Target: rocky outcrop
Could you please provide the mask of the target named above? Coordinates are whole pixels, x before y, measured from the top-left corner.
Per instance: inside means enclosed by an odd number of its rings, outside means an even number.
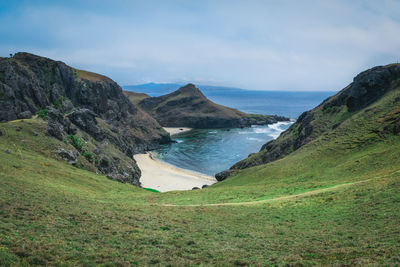
[[[385,94],[388,90],[392,89],[392,83],[399,79],[400,75],[400,64],[392,64],[385,66],[378,66],[360,73],[354,79],[352,83],[335,96],[326,100],[323,104],[324,109],[331,107],[345,105],[347,106],[349,111],[351,112],[359,110],[369,105],[377,100]]]
[[[140,186],[139,180],[141,173],[139,168],[130,166],[124,166],[119,158],[115,157],[110,158],[105,155],[101,157],[98,165],[98,169],[109,178],[115,180],[122,182],[127,182],[132,183],[138,186]]]
[[[116,146],[121,152],[131,158],[133,154],[158,147],[160,143],[164,143],[170,140],[169,136],[153,118],[136,106],[132,104],[124,94],[120,86],[107,77],[101,75],[72,68],[62,62],[26,53],[18,53],[10,58],[0,58],[0,121],[8,121],[18,119],[28,118],[39,112],[43,117],[47,117],[48,126],[47,135],[63,140],[67,135],[76,134],[77,129],[89,135],[97,142],[109,142]],[[118,180],[138,184],[138,171],[122,171],[124,177],[109,175]],[[118,169],[118,164],[115,160],[113,166]],[[136,164],[132,159],[131,163],[136,169]]]
[[[88,109],[85,108],[81,109],[76,109],[66,117],[70,120],[70,121],[81,129],[89,134],[97,141],[102,141],[105,139],[105,135],[103,131],[97,126],[96,115],[93,111],[92,111]]]
[[[72,125],[70,120],[66,117],[58,110],[50,106],[46,109],[47,111],[47,130],[46,134],[49,136],[53,136],[61,141],[63,140],[65,134],[76,134],[77,130],[75,126]]]
[[[237,110],[214,103],[205,97],[199,89],[192,84],[188,84],[174,92],[160,97],[149,97],[145,98],[139,102],[139,106],[153,116],[162,126],[171,127],[211,128],[224,128],[247,127],[253,125],[262,125],[274,123],[281,121],[288,121],[289,119],[281,116],[271,115],[263,115],[247,114]]]
[[[320,105],[313,109],[303,113],[293,125],[276,139],[264,144],[259,152],[251,155],[247,158],[235,164],[227,171],[216,174],[216,178],[220,180],[226,179],[236,170],[247,168],[271,162],[280,159],[319,137],[327,131],[337,128],[342,123],[354,114],[376,102],[388,92],[400,86],[400,64],[391,64],[391,65],[375,67],[361,73],[355,77],[352,83],[335,95],[323,101]],[[388,128],[393,129],[392,133],[400,132],[400,121],[394,121]]]
[[[68,163],[72,165],[76,165],[77,163],[77,159],[79,155],[79,154],[77,151],[73,150],[68,150],[61,148],[62,149],[58,149],[55,151],[54,152],[64,160],[68,162]]]

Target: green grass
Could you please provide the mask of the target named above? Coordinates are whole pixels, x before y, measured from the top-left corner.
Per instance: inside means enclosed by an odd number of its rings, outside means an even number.
[[[151,192],[160,193],[158,190],[150,188],[143,188],[143,189]]]
[[[42,119],[46,119],[47,115],[47,109],[42,109],[37,112],[38,117]]]
[[[59,147],[73,149],[72,145],[45,136],[46,122],[38,119],[0,123],[2,134],[0,140],[0,265],[124,266],[129,265],[157,265],[164,266],[213,265],[224,266],[247,265],[263,266],[302,265],[392,266],[400,263],[400,136],[384,132],[383,128],[399,115],[400,105],[391,101],[399,93],[393,92],[374,105],[374,115],[363,110],[345,120],[339,127],[321,136],[283,159],[267,164],[243,170],[227,180],[205,189],[180,192],[156,193],[111,180],[90,170],[91,163],[81,156],[82,168],[76,168],[56,159],[52,152]],[[254,205],[222,206],[206,206],[211,203],[233,203],[271,199]],[[316,194],[304,194],[292,198],[274,199],[278,197],[310,192],[322,188],[326,190]],[[102,150],[116,154],[112,146],[103,146]],[[205,206],[184,206],[201,203]],[[93,149],[89,138],[88,149]],[[332,118],[339,113],[331,111]],[[164,206],[171,203],[180,206]],[[333,185],[344,185],[330,189]],[[8,148],[12,154],[5,153]]]

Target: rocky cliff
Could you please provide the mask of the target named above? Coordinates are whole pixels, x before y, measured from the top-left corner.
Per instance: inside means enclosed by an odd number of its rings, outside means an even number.
[[[122,165],[118,157],[110,158],[103,154],[99,148],[96,153],[98,160],[94,161],[98,169],[103,173],[114,179],[139,185],[140,172],[132,158],[133,154],[156,148],[162,143],[169,142],[169,136],[153,118],[129,101],[118,84],[107,77],[97,74],[72,68],[62,62],[26,53],[17,53],[11,58],[0,58],[0,121],[8,121],[19,119],[29,118],[38,113],[48,120],[47,135],[65,141],[78,133],[89,136],[96,146],[111,144],[130,159],[130,166]]]
[[[139,106],[154,117],[162,126],[171,127],[211,128],[222,128],[245,127],[253,125],[261,125],[274,123],[280,121],[286,121],[290,119],[284,117],[273,115],[263,115],[247,114],[237,110],[216,104],[205,97],[201,91],[192,84],[188,84],[172,93],[158,97],[148,97],[143,99],[139,102]]]
[[[362,110],[369,111],[373,109],[370,106],[381,98],[388,92],[392,90],[400,90],[400,64],[391,64],[391,65],[375,67],[361,73],[355,77],[352,83],[335,95],[323,101],[320,105],[313,109],[303,113],[293,125],[278,138],[263,145],[260,152],[251,155],[247,158],[235,164],[228,170],[215,175],[218,180],[224,180],[237,170],[268,163],[280,159],[319,137],[327,131],[331,131],[340,126],[344,121],[349,119],[358,112]],[[389,118],[383,131],[395,131],[400,132],[400,119],[398,116]],[[394,101],[400,101],[400,99],[394,99]]]

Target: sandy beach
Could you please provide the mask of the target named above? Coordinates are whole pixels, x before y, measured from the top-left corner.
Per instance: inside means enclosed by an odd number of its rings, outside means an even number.
[[[142,187],[155,189],[161,192],[180,190],[190,190],[194,187],[198,187],[200,188],[204,185],[210,185],[216,182],[216,178],[192,171],[179,168],[169,164],[153,158],[150,152],[145,154],[136,154],[134,157],[142,173],[140,180]]]
[[[166,130],[169,134],[170,133],[171,136],[174,135],[185,132],[192,130],[192,128],[184,127],[163,127],[165,131]]]

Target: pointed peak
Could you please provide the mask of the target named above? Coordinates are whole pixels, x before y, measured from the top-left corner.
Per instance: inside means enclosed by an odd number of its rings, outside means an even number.
[[[194,84],[190,83],[178,89],[177,92],[191,95],[195,96],[199,96],[204,97],[204,96],[200,90]]]

